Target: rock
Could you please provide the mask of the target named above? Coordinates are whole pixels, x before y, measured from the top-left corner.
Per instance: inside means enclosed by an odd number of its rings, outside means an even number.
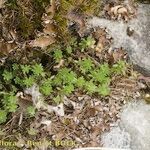
[[[150,105],[147,104],[143,101],[133,101],[133,102],[126,104],[121,114],[121,119],[119,123],[118,127],[116,127],[112,128],[110,132],[106,133],[102,136],[102,141],[104,145],[104,147],[117,148],[126,148],[132,150],[149,150],[150,148],[150,128],[149,130],[150,124]]]
[[[131,141],[129,133],[125,132],[125,131],[120,129],[120,127],[114,127],[116,128],[112,128],[110,132],[106,133],[102,136],[102,142],[104,147],[114,148],[118,148],[123,149],[123,148],[127,150],[130,150],[130,139]]]
[[[150,29],[149,31],[150,25],[150,5],[148,4],[139,4],[137,13],[137,17],[131,20],[127,23],[125,23],[122,21],[115,21],[109,20],[102,18],[94,17],[88,21],[88,24],[92,27],[99,27],[105,28],[107,29],[109,34],[113,37],[113,42],[112,47],[113,49],[116,48],[122,47],[127,50],[130,59],[139,71],[145,75],[150,76]],[[130,29],[134,31],[132,35],[129,35],[128,32],[129,28]]]
[[[130,134],[131,138],[131,149],[134,150],[149,150],[150,148],[150,113],[150,105],[147,104],[143,101],[137,101],[139,102],[135,102],[128,104],[128,105],[123,111],[121,117],[121,127],[122,127]]]

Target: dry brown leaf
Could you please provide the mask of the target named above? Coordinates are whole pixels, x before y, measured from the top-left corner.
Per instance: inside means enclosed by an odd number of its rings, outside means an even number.
[[[70,12],[69,14],[68,12],[67,18],[72,21],[76,22],[81,28],[84,27],[85,27],[85,23],[83,15],[80,15],[76,13],[72,12]]]
[[[54,66],[54,69],[58,69],[64,65],[64,61],[65,60],[61,59],[58,65]]]
[[[53,24],[49,23],[45,25],[43,31],[44,33],[50,35],[54,35],[56,33],[55,28],[55,26]]]
[[[113,55],[114,62],[116,62],[120,60],[125,59],[126,55],[126,52],[122,49],[121,48],[113,52],[112,57]]]
[[[0,55],[3,55],[1,56],[5,55],[5,56],[9,54],[11,52],[16,48],[17,48],[17,44],[15,42],[11,43],[3,42],[5,41],[0,41]]]
[[[21,112],[22,111],[26,111],[26,108],[32,105],[33,105],[32,98],[30,95],[25,95],[24,97],[23,92],[18,92],[16,96],[18,100],[18,103],[20,107]]]
[[[120,5],[116,5],[118,6],[111,7],[110,12],[110,16],[115,19],[120,19],[121,18],[125,20],[126,22],[129,18],[129,14],[128,9],[124,6]]]
[[[120,5],[119,5],[112,7],[110,10],[112,14],[117,15],[118,13],[118,9],[122,8],[124,6]]]
[[[0,9],[4,7],[5,0],[0,0]]]
[[[62,140],[65,136],[65,132],[62,131],[60,132],[56,134],[55,133],[54,140]]]
[[[45,10],[47,14],[51,15],[52,19],[54,15],[56,10],[56,1],[55,0],[51,0],[51,2],[49,6],[48,7],[47,6]]]
[[[25,140],[22,138],[18,138],[18,140],[15,145],[17,146],[15,147],[22,148],[25,144],[26,143]]]
[[[96,28],[96,30],[93,35],[94,37],[97,41],[96,47],[95,48],[96,52],[101,53],[103,50],[107,42],[106,34],[105,30],[100,28]]]
[[[50,5],[47,6],[45,10],[46,13],[43,13],[42,18],[42,19],[45,24],[50,24],[48,23],[52,22],[52,20],[55,14],[56,8],[56,4],[55,0],[51,0],[51,1]]]
[[[124,7],[122,7],[118,9],[117,13],[120,14],[127,14],[127,9]]]
[[[92,129],[92,134],[91,135],[92,139],[94,139],[99,135],[101,131],[101,127],[99,123],[97,126],[92,127],[91,131]]]
[[[56,115],[60,116],[64,116],[65,114],[64,110],[64,106],[63,103],[58,104],[60,105],[55,106],[47,105],[47,107],[45,107],[49,113],[54,112],[55,112]]]
[[[96,52],[101,53],[104,48],[104,47],[103,43],[99,40],[95,48]]]
[[[101,145],[96,141],[94,140],[96,139],[92,139],[91,142],[90,140],[88,144],[86,144],[86,147],[91,147],[96,148],[94,147],[99,147]],[[94,149],[93,148],[93,150],[94,150]],[[98,149],[97,148],[97,150],[98,150]]]
[[[89,117],[94,117],[96,114],[96,109],[93,107],[90,108],[89,107],[86,115],[88,116],[89,114]]]
[[[75,24],[76,22],[79,28],[78,32],[80,36],[81,36],[85,35],[83,34],[87,32],[86,26],[84,18],[86,18],[82,15],[80,15],[72,11],[73,12],[67,13],[69,14],[65,17],[71,21],[75,22]]]
[[[55,42],[55,38],[52,36],[44,35],[42,36],[41,36],[34,40],[29,43],[30,46],[32,47],[36,47],[45,48],[50,45],[54,43]]]

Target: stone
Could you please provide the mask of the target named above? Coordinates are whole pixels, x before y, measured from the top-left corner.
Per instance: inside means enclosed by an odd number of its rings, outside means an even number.
[[[94,17],[88,21],[88,24],[92,27],[99,27],[106,28],[113,39],[112,49],[123,47],[125,49],[126,49],[130,59],[133,63],[136,66],[134,67],[140,71],[138,72],[140,72],[147,76],[150,76],[150,4],[139,4],[137,13],[137,17],[132,19],[127,23],[125,23],[122,21],[117,21],[109,20],[102,18]],[[127,32],[129,30],[127,29],[131,29],[134,31],[131,37]]]
[[[133,101],[125,105],[120,115],[121,115],[121,119],[118,124],[118,126],[111,129],[110,132],[106,133],[103,134],[102,137],[103,146],[105,147],[116,148],[123,148],[131,150],[149,150],[150,148],[150,128],[149,130],[150,124],[150,105],[146,104],[144,100],[136,100],[138,101]]]
[[[120,126],[124,128],[126,132],[127,132],[130,134],[131,138],[131,149],[134,150],[149,150],[150,148],[150,105],[146,104],[144,101],[134,101],[136,102],[129,103],[124,109],[121,115],[121,119]]]

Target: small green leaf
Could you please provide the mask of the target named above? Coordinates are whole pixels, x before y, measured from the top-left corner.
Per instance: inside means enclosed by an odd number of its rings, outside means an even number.
[[[64,95],[68,95],[72,93],[74,91],[74,87],[71,83],[70,85],[63,86],[63,90],[62,91]]]
[[[15,84],[19,84],[21,86],[25,85],[24,84],[23,80],[17,76],[14,78],[14,80]]]
[[[35,114],[36,108],[32,106],[28,106],[30,107],[27,107],[27,114],[31,117],[35,116]]]
[[[113,72],[119,75],[123,74],[124,75],[126,71],[127,67],[127,65],[125,61],[119,60],[121,61],[119,61],[115,64],[113,65],[112,72]]]
[[[89,37],[88,37],[85,39],[86,38],[82,39],[83,40],[79,43],[80,49],[81,47],[81,52],[84,52],[85,49],[88,48],[92,47],[95,43],[94,37],[93,39],[90,35]]]
[[[7,112],[4,110],[0,110],[0,124],[4,123],[5,121],[6,123],[7,117]]]
[[[69,54],[73,53],[71,52],[73,51],[71,46],[68,46],[66,49],[67,53]]]
[[[88,82],[88,80],[85,85],[85,88],[88,94],[92,94],[96,92],[97,88],[97,86],[91,81]]]
[[[26,87],[31,87],[35,82],[35,80],[33,76],[29,76],[31,77],[25,77],[25,80],[24,78],[23,82]]]
[[[9,112],[16,112],[18,106],[17,103],[17,97],[13,94],[15,93],[5,93],[2,101],[5,107],[8,111]]]
[[[60,69],[57,75],[57,80],[60,80],[58,81],[64,84],[68,84],[75,83],[77,79],[76,78],[76,74],[72,71],[69,70],[71,69],[63,68],[61,69]]]
[[[82,88],[84,87],[82,86],[84,86],[86,81],[85,80],[83,76],[81,77],[79,77],[76,82],[77,87]]]
[[[28,74],[31,68],[29,65],[21,65],[21,67],[23,74]]]
[[[5,81],[9,81],[13,79],[13,75],[12,72],[7,72],[9,71],[4,70],[3,75],[2,73],[3,78]]]
[[[104,84],[98,87],[98,93],[103,96],[106,96],[110,94],[110,88],[108,87],[109,86]]]
[[[111,72],[110,73],[110,69],[108,63],[103,63],[105,64],[100,65],[100,71],[103,75],[108,76],[109,76]]]
[[[19,69],[19,65],[15,63],[12,65],[13,70],[15,71]]]
[[[53,55],[55,60],[57,61],[55,62],[59,62],[62,58],[63,57],[62,52],[60,49],[56,49],[58,50],[55,50]]]
[[[94,66],[94,65],[91,59],[89,57],[88,59],[86,58],[82,60],[81,60],[78,62],[80,66],[80,70],[84,73],[86,73],[90,71]]]
[[[33,75],[40,76],[44,76],[45,75],[43,67],[41,64],[34,64],[36,65],[32,66],[32,72],[35,74]]]
[[[57,97],[53,98],[53,100],[57,105],[61,103],[62,101],[61,97],[58,95]]]
[[[41,93],[47,96],[51,94],[52,90],[53,91],[52,87],[51,83],[52,85],[52,80],[51,79],[47,79],[43,81],[40,87],[40,89]]]

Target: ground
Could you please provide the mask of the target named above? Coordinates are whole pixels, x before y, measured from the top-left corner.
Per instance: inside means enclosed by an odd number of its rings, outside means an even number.
[[[47,149],[72,149],[76,147],[92,147],[102,146],[101,139],[102,134],[110,129],[120,117],[119,114],[123,105],[135,97],[139,97],[139,92],[148,102],[150,96],[146,95],[149,88],[148,82],[139,72],[135,71],[132,65],[127,62],[128,58],[126,50],[121,47],[115,50],[111,50],[111,44],[114,37],[111,37],[105,28],[89,28],[86,21],[93,16],[100,16],[111,20],[116,20],[120,19],[126,22],[136,16],[136,2],[132,2],[130,5],[131,10],[120,2],[115,1],[110,3],[104,1],[94,0],[95,1],[82,0],[78,1],[74,0],[56,0],[30,0],[26,1],[12,0],[0,0],[0,74],[0,106],[0,149]],[[133,34],[130,30],[128,34]]]

